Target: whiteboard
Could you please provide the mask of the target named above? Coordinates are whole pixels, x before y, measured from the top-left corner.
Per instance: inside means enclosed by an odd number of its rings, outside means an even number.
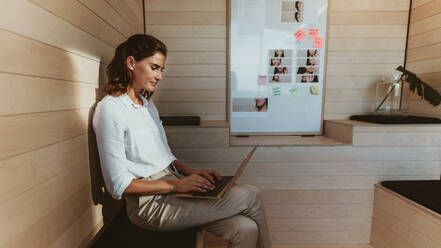
[[[327,0],[303,0],[299,1],[285,0],[231,0],[230,18],[230,79],[230,133],[265,134],[269,133],[294,134],[321,134],[325,63],[327,4]]]

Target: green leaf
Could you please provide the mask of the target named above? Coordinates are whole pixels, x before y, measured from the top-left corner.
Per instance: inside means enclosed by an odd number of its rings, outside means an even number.
[[[403,78],[405,82],[409,83],[409,90],[414,93],[416,89],[418,95],[422,97],[420,98],[428,101],[428,102],[434,106],[438,106],[441,102],[441,95],[434,89],[431,86],[424,82],[413,73],[405,69],[401,66],[397,67],[396,69],[404,74],[400,77]]]

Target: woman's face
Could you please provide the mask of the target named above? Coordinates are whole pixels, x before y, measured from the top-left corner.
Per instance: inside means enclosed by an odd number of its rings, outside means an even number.
[[[255,98],[256,105],[257,107],[261,107],[265,105],[266,103],[266,98]]]
[[[306,73],[313,74],[315,74],[316,70],[316,68],[312,67],[307,67],[306,69]]]
[[[280,78],[278,77],[280,76],[275,76],[277,75],[273,76],[272,80],[278,82]]]
[[[309,65],[316,65],[316,60],[314,59],[308,59],[309,63]]]
[[[271,61],[271,65],[274,66],[279,66],[281,64],[281,60],[276,58],[272,58]]]
[[[281,55],[282,57],[283,51],[284,50],[276,50],[275,52],[276,56],[280,57]]]
[[[139,61],[133,61],[133,76],[132,87],[139,90],[143,89],[149,92],[154,92],[160,80],[162,80],[162,72],[164,68],[165,64],[165,57],[161,52],[156,52],[155,54],[149,57],[143,59]]]
[[[314,78],[314,76],[312,75],[308,75],[310,76],[302,76],[302,82],[313,82]]]

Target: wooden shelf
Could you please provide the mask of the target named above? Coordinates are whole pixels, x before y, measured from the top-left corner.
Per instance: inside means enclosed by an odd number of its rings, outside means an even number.
[[[305,137],[299,136],[259,136],[254,136],[244,137],[230,136],[230,146],[250,146],[258,144],[265,146],[334,146],[349,145],[351,144],[341,142],[337,140],[328,137],[322,136]]]

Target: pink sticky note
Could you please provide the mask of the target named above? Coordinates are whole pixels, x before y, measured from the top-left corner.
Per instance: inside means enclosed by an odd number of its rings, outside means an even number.
[[[300,29],[295,32],[294,35],[297,39],[297,40],[301,42],[306,36],[306,34],[304,30],[300,28]]]
[[[265,76],[258,76],[258,85],[266,85],[267,83],[267,77]]]
[[[316,48],[322,48],[323,46],[324,39],[322,38],[315,38],[314,42],[313,43],[313,47]]]
[[[317,38],[319,31],[319,29],[317,28],[310,28],[308,32],[308,39],[312,39],[313,40]]]

